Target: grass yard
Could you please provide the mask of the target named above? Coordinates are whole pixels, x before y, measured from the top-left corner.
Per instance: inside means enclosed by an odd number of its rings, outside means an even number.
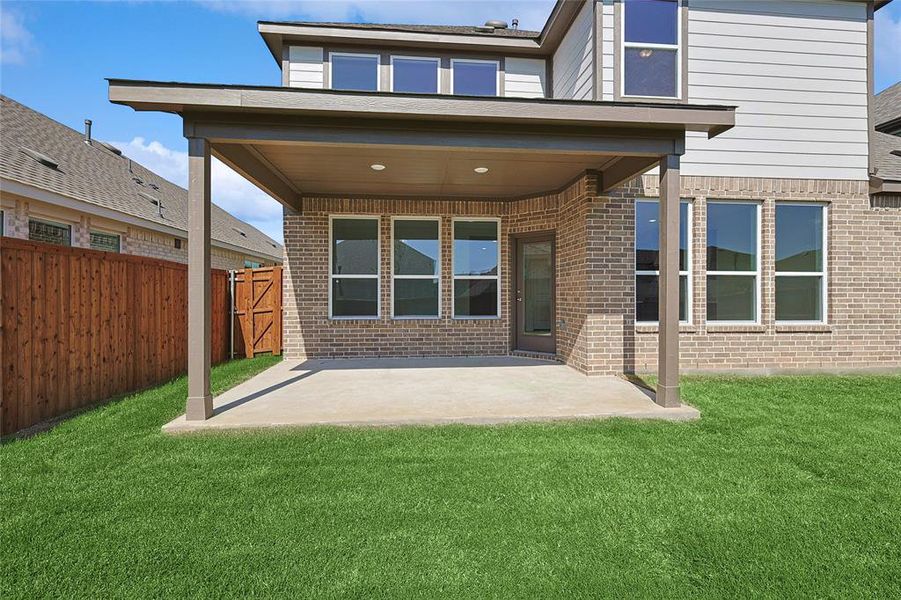
[[[703,411],[696,423],[609,421],[560,424],[388,429],[332,428],[172,437],[162,435],[159,427],[183,410],[187,384],[183,379],[80,415],[49,432],[0,446],[0,597],[378,597],[774,597],[901,597],[901,377],[686,378],[683,398]],[[213,385],[219,391],[274,363],[267,357],[215,367]]]

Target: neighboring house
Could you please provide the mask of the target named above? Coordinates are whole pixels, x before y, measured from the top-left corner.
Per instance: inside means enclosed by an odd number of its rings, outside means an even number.
[[[870,181],[873,206],[901,209],[901,83],[896,83],[875,96],[874,101],[875,112],[874,119],[877,124],[876,130],[871,133],[870,150],[872,167]]]
[[[185,263],[187,259],[187,191],[127,158],[113,145],[90,138],[90,127],[86,122],[86,133],[81,134],[5,96],[0,96],[0,219],[2,235],[50,243],[146,256]],[[282,263],[282,247],[257,229],[212,204],[212,268],[229,269],[278,264]]]
[[[658,370],[658,403],[678,405],[678,369],[779,370],[901,367],[901,210],[873,206],[869,196],[873,12],[886,3],[865,1],[577,0],[557,3],[542,31],[523,31],[490,21],[484,28],[261,21],[257,28],[282,71],[281,87],[110,80],[110,100],[137,109],[182,114],[197,183],[190,190],[193,211],[206,205],[203,172],[212,152],[285,205],[285,352],[288,358],[532,354],[554,357],[589,375]],[[199,357],[192,362],[188,418],[204,418],[210,412],[206,369]],[[434,260],[405,264],[410,248]],[[207,317],[200,303],[191,317],[201,326]]]

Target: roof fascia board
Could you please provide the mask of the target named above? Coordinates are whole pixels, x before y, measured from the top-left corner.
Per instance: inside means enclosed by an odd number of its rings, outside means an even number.
[[[603,127],[671,128],[718,133],[734,126],[734,107],[687,105],[619,104],[575,101],[514,99],[484,99],[447,96],[429,96],[390,94],[348,94],[296,88],[229,88],[218,86],[110,80],[109,97],[111,102],[128,105],[137,110],[152,110],[181,113],[214,111],[254,113],[264,112],[290,114],[300,109],[312,116],[434,120],[521,124],[576,125]]]
[[[0,179],[0,188],[3,192],[24,197],[95,216],[169,235],[187,240],[187,232],[178,228],[161,224],[81,200],[66,196],[4,177]],[[251,256],[268,260],[276,259],[281,261],[283,256],[264,254],[249,248],[242,247],[218,240],[212,238],[211,243],[215,246]]]
[[[279,47],[285,43],[306,43],[333,44],[345,42],[359,43],[366,42],[381,46],[414,47],[424,48],[439,47],[445,49],[456,49],[499,52],[510,52],[534,54],[542,53],[541,45],[537,40],[526,38],[504,37],[489,38],[485,36],[381,30],[367,30],[348,28],[264,23],[257,24],[259,32],[265,39],[269,36],[273,43],[266,42],[273,56],[277,55]]]

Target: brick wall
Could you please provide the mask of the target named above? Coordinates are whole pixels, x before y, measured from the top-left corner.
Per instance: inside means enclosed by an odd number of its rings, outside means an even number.
[[[901,367],[901,209],[871,207],[866,182],[682,177],[682,196],[693,204],[691,274],[693,290],[691,323],[680,328],[680,365],[686,370],[731,369],[775,370],[889,367]],[[706,323],[706,204],[708,199],[741,199],[761,202],[761,317],[759,325],[728,326]],[[777,325],[775,318],[775,208],[778,201],[828,203],[827,242],[828,317],[826,325]],[[637,330],[626,326],[625,347],[634,347],[634,354],[625,351],[625,364],[642,373],[656,370],[657,326],[638,325]],[[620,205],[637,196],[657,197],[657,177],[647,176],[635,181],[606,201]],[[634,212],[628,211],[619,230],[634,229]],[[619,281],[634,294],[634,283]]]
[[[588,175],[560,193],[514,202],[306,198],[302,214],[286,210],[285,353],[290,358],[370,356],[493,355],[511,351],[510,276],[510,235],[551,229],[556,231],[558,355],[570,365],[591,375],[656,370],[657,326],[634,324],[634,198],[658,196],[657,177],[645,176],[603,197],[597,194],[595,177]],[[693,204],[692,321],[681,327],[681,363],[684,369],[756,369],[901,367],[901,210],[871,206],[865,182],[684,177],[682,195]],[[705,248],[707,198],[758,200],[762,205],[761,324],[751,326],[725,326],[706,323]],[[774,311],[774,215],[776,202],[781,200],[829,202],[828,239],[828,325],[776,326]],[[381,242],[381,318],[374,320],[328,320],[328,219],[330,214],[380,215]],[[436,320],[391,320],[390,221],[391,215],[440,216],[442,244],[442,316]],[[498,320],[458,320],[451,318],[451,220],[453,216],[501,217],[502,311]]]
[[[310,357],[499,355],[509,353],[511,346],[510,305],[510,236],[518,233],[557,230],[557,274],[562,293],[558,293],[557,318],[567,322],[558,335],[558,353],[567,361],[580,362],[577,340],[584,314],[582,306],[584,295],[584,207],[587,202],[588,180],[581,179],[562,193],[513,202],[431,200],[410,200],[305,198],[303,214],[285,211],[285,237],[286,241],[284,331],[285,356],[296,359]],[[329,214],[379,215],[381,239],[381,318],[374,320],[329,320],[328,315]],[[391,315],[390,243],[391,215],[441,216],[441,315],[439,319],[392,320]],[[500,217],[501,291],[501,313],[498,319],[452,319],[452,218],[456,217]]]

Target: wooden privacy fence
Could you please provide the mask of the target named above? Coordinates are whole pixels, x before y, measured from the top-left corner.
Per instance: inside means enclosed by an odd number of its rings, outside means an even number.
[[[6,435],[56,416],[122,394],[164,382],[187,371],[187,265],[136,256],[49,245],[3,237],[0,246],[0,294],[2,309],[0,336],[2,375],[0,406],[0,434]],[[212,362],[219,362],[229,357],[229,284],[227,271],[212,271]]]

